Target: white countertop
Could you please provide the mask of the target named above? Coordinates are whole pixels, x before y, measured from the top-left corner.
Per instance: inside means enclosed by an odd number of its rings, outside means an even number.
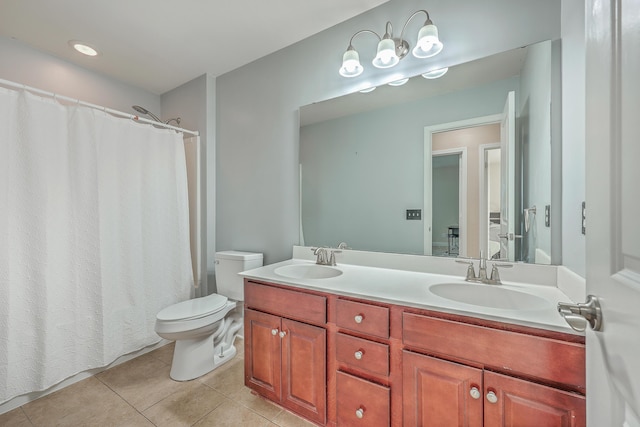
[[[334,267],[343,273],[339,276],[320,279],[295,279],[278,274],[275,270],[280,267],[297,264],[315,265],[313,261],[296,258],[289,260],[242,272],[241,276],[252,279],[286,285],[299,288],[326,292],[369,300],[468,316],[578,335],[583,335],[570,328],[557,311],[557,302],[571,302],[570,298],[555,286],[517,283],[506,281],[501,285],[474,284],[464,281],[464,277],[459,276],[374,267],[339,263]],[[495,308],[459,302],[436,295],[430,291],[430,286],[442,283],[466,284],[470,286],[488,286],[535,295],[545,301],[536,299],[537,303],[535,308],[523,307],[516,309]]]

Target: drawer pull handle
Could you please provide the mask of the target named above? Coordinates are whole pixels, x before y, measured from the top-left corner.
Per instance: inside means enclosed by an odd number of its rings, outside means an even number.
[[[272,335],[274,336],[278,334],[278,330],[279,329],[275,328],[271,330]]]
[[[284,331],[280,331],[279,334],[280,338],[284,338],[285,337],[287,333]]]
[[[363,350],[359,350],[354,353],[354,355],[355,359],[360,360],[361,360],[364,354],[364,352]]]
[[[362,419],[364,416],[364,408],[361,407],[355,411],[355,414],[357,418]]]
[[[479,399],[481,395],[480,391],[479,390],[476,386],[473,386],[470,390],[470,394],[473,399]]]
[[[358,324],[362,323],[363,319],[364,321],[364,316],[361,314],[359,314],[354,317],[354,321]]]
[[[498,401],[498,397],[496,395],[494,391],[489,391],[486,396],[487,399],[490,403],[494,404]]]

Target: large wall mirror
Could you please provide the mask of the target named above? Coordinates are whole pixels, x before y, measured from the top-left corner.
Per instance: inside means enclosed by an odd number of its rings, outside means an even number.
[[[552,249],[558,251],[557,234],[550,223],[550,211],[561,206],[551,206],[554,191],[560,191],[552,183],[552,145],[560,142],[552,138],[559,108],[553,110],[551,102],[559,96],[554,93],[554,73],[560,73],[554,52],[559,42],[545,41],[536,44],[450,67],[447,73],[436,80],[415,76],[402,86],[382,86],[369,93],[356,93],[302,107],[300,111],[301,245],[335,247],[342,241],[354,249],[409,254],[479,257],[481,251],[486,258],[549,264],[554,260]]]

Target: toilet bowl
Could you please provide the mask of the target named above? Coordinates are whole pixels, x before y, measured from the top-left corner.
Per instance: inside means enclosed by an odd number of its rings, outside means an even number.
[[[233,344],[236,337],[243,327],[242,302],[244,296],[242,279],[237,273],[262,266],[262,254],[234,251],[216,252],[216,278],[218,293],[177,303],[161,310],[156,316],[155,331],[161,337],[176,342],[170,374],[171,378],[178,381],[185,381],[197,378],[215,369],[233,358],[237,352]]]

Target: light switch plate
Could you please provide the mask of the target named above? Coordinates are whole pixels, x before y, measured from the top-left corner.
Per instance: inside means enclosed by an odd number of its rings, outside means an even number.
[[[421,209],[407,209],[406,212],[406,220],[421,220]]]

